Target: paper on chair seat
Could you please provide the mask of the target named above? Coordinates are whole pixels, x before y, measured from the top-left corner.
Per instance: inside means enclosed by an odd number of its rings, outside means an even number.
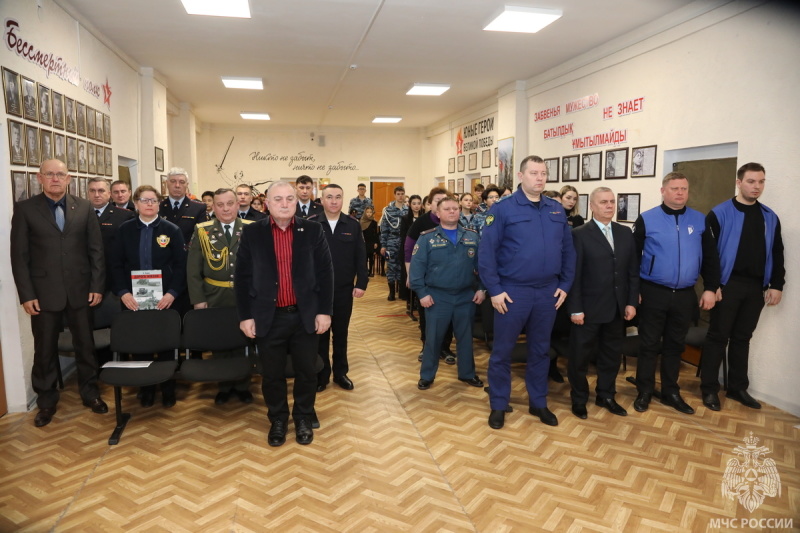
[[[149,367],[152,363],[152,361],[109,361],[104,364],[101,368],[145,368]]]

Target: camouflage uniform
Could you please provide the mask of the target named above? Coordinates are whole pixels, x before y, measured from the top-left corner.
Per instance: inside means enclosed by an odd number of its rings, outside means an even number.
[[[380,223],[380,238],[381,248],[385,248],[388,254],[386,276],[390,283],[401,281],[401,268],[404,268],[403,257],[403,247],[405,236],[400,234],[401,218],[407,214],[407,207],[403,206],[398,208],[393,200],[384,210]]]
[[[348,213],[354,209],[356,210],[356,218],[360,219],[364,212],[367,207],[375,209],[371,198],[366,197],[362,200],[358,197],[354,197],[356,198],[351,199],[349,204]]]

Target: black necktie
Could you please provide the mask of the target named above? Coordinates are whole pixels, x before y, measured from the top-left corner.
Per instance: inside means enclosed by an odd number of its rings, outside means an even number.
[[[303,205],[302,207],[303,215],[306,216],[308,215],[308,207],[307,205]]]
[[[173,206],[173,210],[176,214],[178,211],[180,206],[180,202],[176,201],[175,201]]]
[[[239,216],[241,219],[245,219],[246,213],[242,212],[241,213],[240,211]]]
[[[100,210],[95,210],[96,212],[97,217],[99,218],[101,215],[101,214]]]
[[[230,226],[231,225],[227,224],[225,225],[224,226],[225,230],[225,234],[228,241],[229,244],[232,238],[232,234],[231,231]]]

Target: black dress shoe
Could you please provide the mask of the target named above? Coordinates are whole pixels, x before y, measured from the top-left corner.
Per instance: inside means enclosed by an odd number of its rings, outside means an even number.
[[[162,390],[162,405],[167,408],[172,407],[176,405],[176,396],[174,390],[168,390],[166,391]]]
[[[461,381],[471,386],[476,387],[483,387],[484,385],[483,381],[479,379],[477,375],[475,377],[468,379],[463,379],[459,378],[459,381]]]
[[[713,411],[721,411],[721,405],[717,394],[712,393],[702,395],[702,402],[705,407]]]
[[[672,394],[662,394],[661,403],[668,406],[672,407],[678,411],[685,414],[694,414],[694,409],[686,403],[678,393]]]
[[[86,401],[83,402],[83,405],[90,408],[93,413],[99,414],[103,414],[108,412],[108,407],[106,403],[99,397],[92,400]]]
[[[424,350],[420,352],[417,360],[420,362],[422,362]]]
[[[564,379],[559,370],[557,364],[556,359],[552,359],[550,363],[549,371],[548,375],[551,380],[556,383],[563,383]]]
[[[596,398],[596,405],[600,406],[605,408],[613,414],[619,416],[627,416],[627,411],[616,402],[614,398]]]
[[[56,412],[56,407],[51,408],[41,408],[38,412],[34,420],[35,427],[42,427],[47,425],[51,422],[53,417]]]
[[[327,383],[320,383],[322,384],[318,384],[317,387],[316,391],[318,392],[322,392],[326,389],[327,385]]]
[[[352,381],[345,375],[341,375],[343,376],[334,377],[332,381],[345,390],[354,390],[354,385]]]
[[[551,426],[557,426],[558,422],[557,418],[547,407],[541,408],[530,407],[529,410],[530,414],[538,417],[542,423]]]
[[[756,400],[745,390],[739,391],[729,391],[726,393],[726,397],[734,400],[739,402],[748,407],[754,409],[761,409],[761,404]]]
[[[220,391],[216,396],[214,402],[217,405],[222,405],[228,402],[230,396],[230,392],[228,391]]]
[[[305,445],[311,444],[313,440],[313,431],[311,421],[304,419],[295,421],[295,425],[296,441],[298,444]]]
[[[268,445],[275,447],[280,446],[285,443],[286,437],[287,427],[287,423],[280,420],[277,420],[272,423],[270,430],[268,434]]]
[[[585,404],[572,404],[572,413],[576,416],[581,419],[587,419],[588,415],[587,410]]]
[[[142,387],[140,394],[140,403],[142,407],[149,407],[154,405],[155,395],[155,387]]]
[[[235,389],[234,393],[235,392],[239,399],[243,403],[248,404],[253,402],[253,397],[252,393],[248,390],[239,391]]]
[[[311,428],[316,429],[320,428],[320,422],[317,415],[315,411],[314,411],[310,417],[311,423]]]
[[[505,410],[491,410],[488,420],[489,426],[494,429],[501,429],[504,425]]]
[[[434,382],[423,379],[418,380],[418,389],[421,390],[426,390],[430,389],[431,385]]]
[[[648,393],[640,392],[637,397],[633,404],[634,408],[637,412],[644,412],[648,410],[650,402],[652,397],[652,393]]]

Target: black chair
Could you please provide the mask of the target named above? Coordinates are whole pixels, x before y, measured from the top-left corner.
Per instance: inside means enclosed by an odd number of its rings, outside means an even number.
[[[139,387],[160,384],[173,378],[178,365],[178,355],[181,339],[181,318],[178,312],[171,309],[161,311],[149,310],[132,312],[126,311],[117,315],[111,326],[111,349],[113,353],[113,362],[105,364],[99,376],[100,380],[114,387],[116,418],[116,426],[109,440],[109,445],[117,445],[131,415],[122,411],[121,386],[134,386]],[[174,351],[174,360],[152,362],[146,367],[139,367],[143,362],[120,362],[120,355],[129,353],[144,354]]]
[[[100,305],[95,308],[93,314],[93,334],[95,351],[105,349],[110,346],[110,327],[114,318],[121,310],[119,299],[107,294],[102,301]],[[75,349],[72,335],[67,326],[66,319],[64,317],[64,330],[59,334],[58,343],[58,351],[59,355],[70,356],[75,353]],[[56,365],[57,373],[57,381],[59,389],[64,389],[62,372],[60,363]]]
[[[242,332],[239,327],[239,320],[236,308],[213,308],[190,310],[185,314],[183,324],[183,339],[182,346],[186,353],[186,359],[180,366],[180,378],[196,382],[214,382],[237,381],[247,378],[252,372],[253,364],[249,356],[251,341]],[[203,352],[228,351],[244,350],[244,357],[207,359],[191,358],[191,351]]]

